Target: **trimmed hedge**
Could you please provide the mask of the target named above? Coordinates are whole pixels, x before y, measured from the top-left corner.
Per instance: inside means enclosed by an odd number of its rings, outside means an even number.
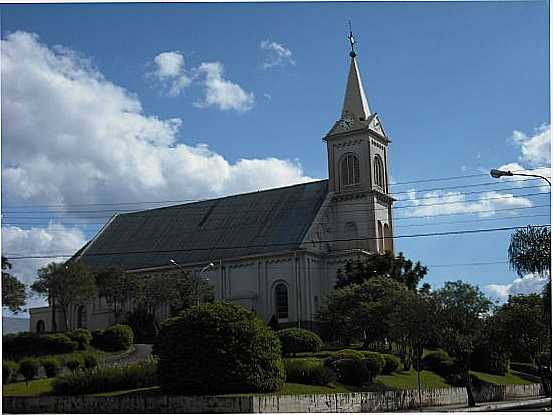
[[[336,377],[335,373],[330,369],[324,366],[320,360],[316,358],[303,358],[301,359],[286,359],[284,360],[286,371],[286,381],[296,383],[314,385],[326,385],[335,381]]]
[[[381,354],[385,361],[385,364],[381,371],[382,374],[387,375],[397,371],[401,364],[401,360],[397,357],[395,355],[387,354]]]
[[[51,356],[44,358],[40,359],[40,363],[43,367],[45,371],[47,377],[50,378],[56,377],[59,373],[61,369],[62,365],[60,359],[57,358],[52,356]]]
[[[211,303],[189,308],[179,316],[166,320],[163,324],[154,347],[154,354],[159,355],[158,374],[160,385],[166,392],[184,394],[204,394],[246,392],[267,392],[277,390],[284,384],[285,370],[281,355],[281,346],[277,336],[251,311],[239,305],[227,303]]]
[[[2,361],[3,365],[3,374],[2,381],[3,379],[3,384],[7,384],[15,381],[17,377],[19,370],[19,366],[16,362],[8,360],[4,360]]]
[[[335,361],[332,365],[340,382],[349,385],[355,385],[360,386],[370,381],[370,373],[364,361],[359,359],[351,358],[343,358]]]
[[[126,325],[118,324],[109,327],[103,331],[96,331],[92,333],[93,340],[92,344],[95,347],[105,351],[116,351],[127,350],[132,346],[134,339],[132,328]]]
[[[125,366],[98,368],[75,372],[61,376],[53,383],[53,393],[56,395],[78,395],[107,392],[140,388],[154,386],[158,384],[156,363],[152,358],[142,362]]]
[[[386,362],[384,357],[380,353],[374,352],[366,352],[363,360],[362,360],[365,365],[367,369],[370,383],[374,378],[380,374],[385,366]]]
[[[334,360],[338,360],[348,358],[358,359],[362,359],[365,357],[364,352],[362,352],[350,349],[343,349],[334,353],[332,356]]]
[[[84,350],[91,342],[93,337],[89,330],[82,328],[80,328],[69,332],[68,331],[67,335],[71,340],[77,342],[79,350]]]
[[[322,339],[315,333],[306,329],[296,328],[289,328],[281,330],[276,333],[282,344],[282,351],[284,355],[294,355],[298,353],[306,352],[315,353],[319,352],[322,346]]]
[[[45,334],[30,333],[26,332],[24,333],[4,335],[2,340],[3,346],[3,356],[12,359],[18,360],[25,357],[61,354],[74,352],[78,347],[78,343],[73,341],[66,335],[61,333]]]
[[[23,376],[27,382],[33,379],[38,375],[38,371],[40,367],[40,363],[38,359],[29,357],[24,359],[19,362],[19,371]]]
[[[423,357],[422,361],[422,365],[423,369],[434,372],[444,377],[451,374],[453,370],[455,365],[453,360],[448,354],[448,353],[440,349],[429,353]]]

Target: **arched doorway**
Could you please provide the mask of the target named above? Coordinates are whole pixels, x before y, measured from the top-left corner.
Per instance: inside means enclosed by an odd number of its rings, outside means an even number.
[[[79,305],[77,311],[77,327],[80,328],[86,328],[87,324],[87,316],[86,307],[83,305]]]
[[[39,320],[36,324],[36,333],[44,333],[46,331],[45,328],[45,324],[44,320]]]

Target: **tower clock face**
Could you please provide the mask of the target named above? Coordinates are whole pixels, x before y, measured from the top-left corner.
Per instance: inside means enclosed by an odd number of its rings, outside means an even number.
[[[347,130],[351,129],[353,126],[353,119],[350,117],[344,117],[340,119],[339,124],[340,127]]]

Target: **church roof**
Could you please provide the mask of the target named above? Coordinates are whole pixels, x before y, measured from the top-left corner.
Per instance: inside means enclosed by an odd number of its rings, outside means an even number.
[[[342,112],[342,116],[349,114],[357,120],[367,120],[370,114],[370,110],[361,79],[357,63],[356,58],[352,56],[344,101]]]
[[[73,259],[81,262],[93,269],[116,266],[126,270],[150,268],[169,265],[170,258],[181,264],[208,262],[228,258],[290,250],[298,248],[312,223],[327,193],[328,180],[321,180],[297,185],[156,209],[116,215],[95,238],[79,251]]]

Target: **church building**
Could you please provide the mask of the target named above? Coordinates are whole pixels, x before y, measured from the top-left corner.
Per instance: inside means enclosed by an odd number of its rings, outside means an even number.
[[[341,115],[323,139],[327,146],[328,162],[328,179],[290,186],[203,201],[129,213],[115,214],[93,239],[77,252],[72,260],[81,262],[94,271],[114,266],[136,274],[179,273],[185,269],[198,278],[207,278],[214,287],[216,300],[235,302],[255,311],[260,318],[268,323],[274,315],[281,326],[316,327],[316,315],[326,296],[334,289],[337,270],[350,260],[361,260],[370,253],[393,251],[392,198],[389,194],[388,149],[390,142],[376,113],[371,112],[364,90],[353,46],[353,38],[350,34],[352,47],[350,67]],[[76,304],[69,314],[72,328],[102,329],[115,322],[104,299],[98,298],[88,304]],[[48,307],[31,309],[31,331],[52,331],[52,310]],[[168,316],[168,306],[158,315]]]

